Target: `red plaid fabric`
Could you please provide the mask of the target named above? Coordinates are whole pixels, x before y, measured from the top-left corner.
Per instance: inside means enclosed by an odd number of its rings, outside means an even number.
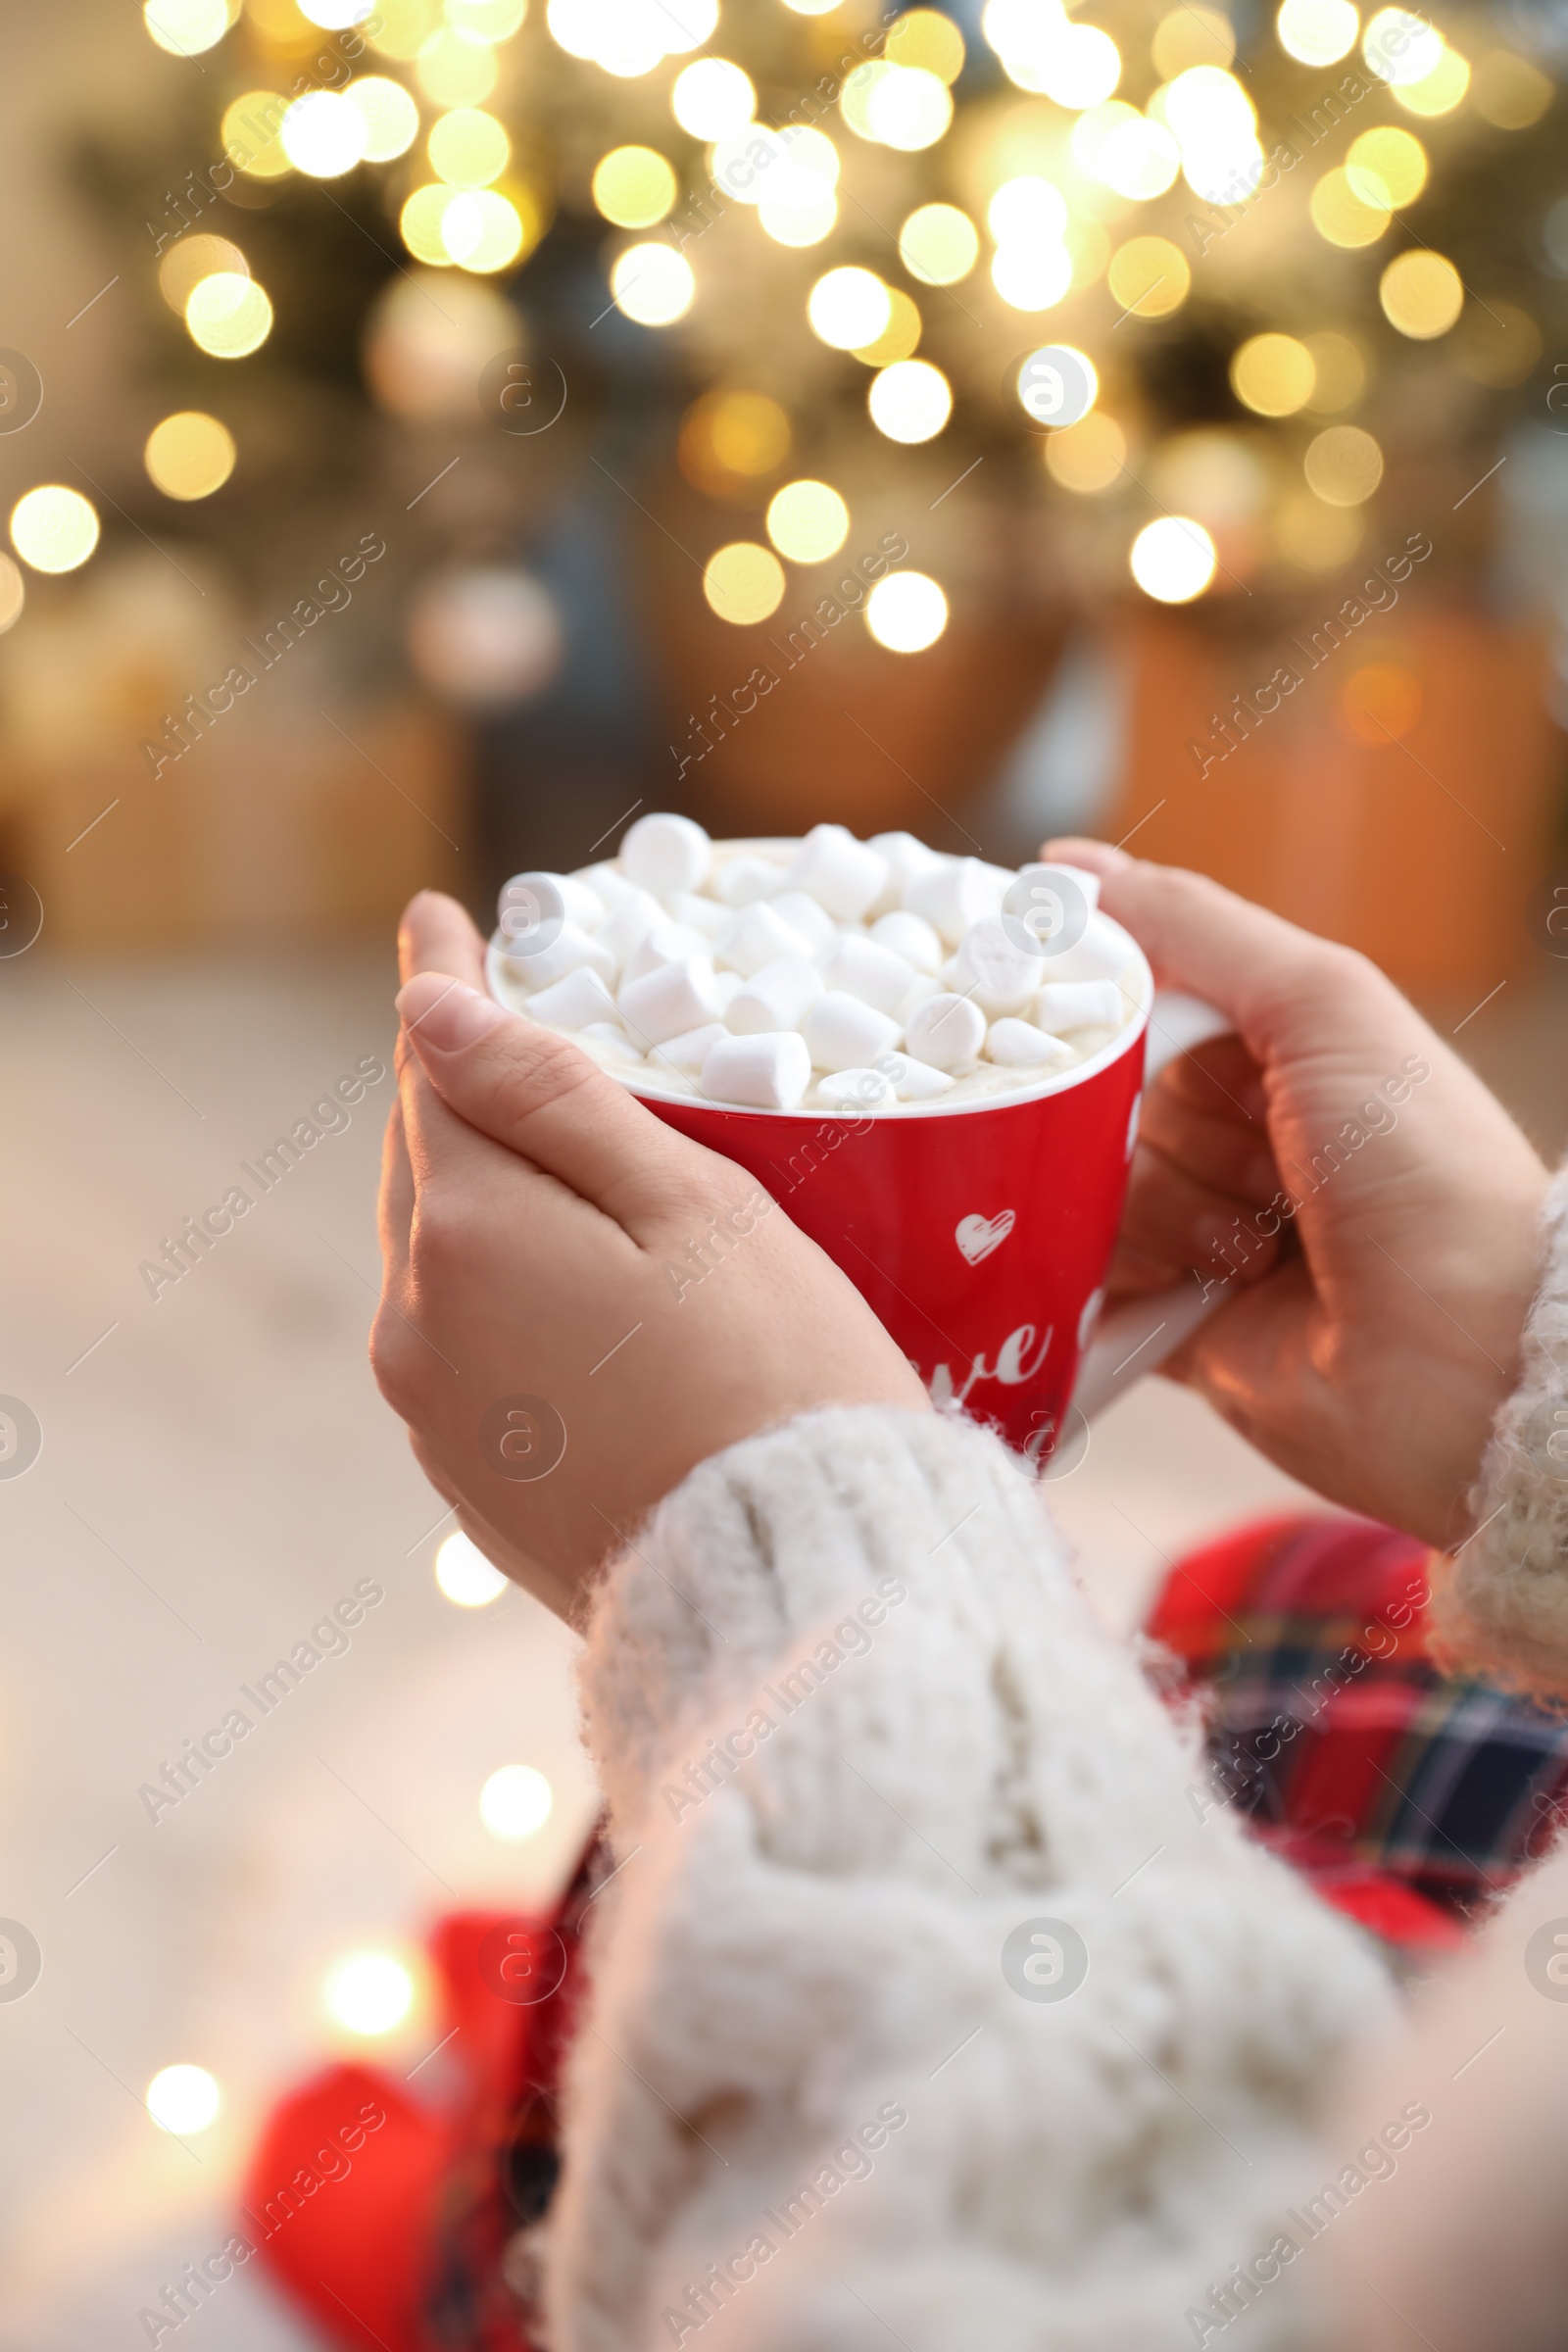
[[[1430,1593],[1427,1549],[1409,1538],[1365,1520],[1322,1516],[1258,1524],[1185,1557],[1164,1584],[1147,1631],[1177,1657],[1205,1701],[1211,1787],[1194,1801],[1229,1801],[1248,1815],[1256,1835],[1298,1866],[1327,1898],[1398,1946],[1449,1945],[1554,1838],[1568,1817],[1568,1727],[1560,1713],[1471,1679],[1444,1676],[1427,1656],[1422,1626]]]

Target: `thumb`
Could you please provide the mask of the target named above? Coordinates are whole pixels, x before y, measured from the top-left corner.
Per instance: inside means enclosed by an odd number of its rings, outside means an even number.
[[[1044,857],[1093,872],[1101,881],[1100,903],[1142,946],[1161,986],[1201,998],[1226,1014],[1257,1060],[1321,1042],[1327,1018],[1357,1032],[1369,1026],[1386,1035],[1391,1011],[1399,1006],[1412,1027],[1423,1026],[1393,985],[1364,958],[1250,903],[1201,874],[1143,861],[1103,843],[1069,837],[1045,844]]]
[[[439,1097],[462,1120],[562,1182],[640,1239],[678,1193],[690,1192],[688,1157],[699,1149],[680,1139],[566,1037],[504,1008],[482,993],[436,971],[410,978],[396,999],[407,1041]],[[416,1139],[425,1161],[439,1160],[449,1148],[433,1125]]]

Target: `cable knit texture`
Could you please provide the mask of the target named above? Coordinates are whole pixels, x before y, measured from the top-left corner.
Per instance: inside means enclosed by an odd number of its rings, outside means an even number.
[[[1479,1531],[1438,1576],[1431,1623],[1434,1651],[1449,1668],[1514,1684],[1543,1694],[1568,1694],[1568,1171],[1567,1165],[1555,1177],[1544,1212],[1543,1277],[1524,1331],[1521,1383],[1499,1411],[1471,1506]]]
[[[1193,1743],[1081,1598],[1035,1485],[992,1438],[956,1418],[868,1408],[815,1414],[735,1447],[696,1470],[609,1572],[593,1615],[583,1680],[587,1736],[604,1779],[618,1872],[595,1907],[594,2004],[572,2059],[564,2176],[551,2227],[549,2292],[555,2352],[644,2352],[674,2343],[737,2352],[1157,2352],[1195,2341],[1211,2283],[1270,2246],[1283,2207],[1313,2178],[1310,2112],[1335,2062],[1390,2016],[1384,1973],[1356,1936],[1245,1836],[1212,1794]],[[1252,2352],[1297,2352],[1325,2342],[1303,2258],[1265,2291],[1246,2320]],[[1017,1929],[1046,1987],[1070,1941],[1081,1936],[1089,1972],[1067,1998],[1027,1998],[1004,1973],[1004,1946]]]

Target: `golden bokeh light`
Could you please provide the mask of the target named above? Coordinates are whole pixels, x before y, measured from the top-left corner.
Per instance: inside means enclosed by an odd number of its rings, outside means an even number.
[[[1362,56],[1377,78],[1397,85],[1419,81],[1440,64],[1445,39],[1429,20],[1412,8],[1385,6],[1368,22],[1362,42]]]
[[[1179,5],[1161,20],[1152,41],[1152,59],[1160,81],[1169,81],[1191,67],[1204,65],[1229,68],[1236,53],[1236,36],[1230,18],[1217,9],[1194,0],[1194,5]]]
[[[1390,223],[1390,210],[1383,202],[1370,200],[1368,190],[1375,184],[1365,172],[1355,180],[1345,167],[1336,167],[1319,178],[1312,189],[1309,204],[1313,223],[1327,242],[1347,250],[1368,245],[1384,234]]]
[[[694,486],[713,497],[749,492],[753,483],[777,469],[788,456],[792,437],[788,416],[777,402],[765,394],[733,389],[708,393],[694,402],[682,420],[677,453],[681,469]]]
[[[882,279],[870,270],[848,265],[828,271],[814,283],[806,306],[808,323],[820,341],[837,350],[854,351],[871,345],[888,328],[892,314],[891,292]]]
[[[0,635],[9,630],[22,615],[25,603],[25,588],[24,576],[20,568],[9,556],[0,554]]]
[[[1126,437],[1118,422],[1101,411],[1093,411],[1077,423],[1047,435],[1044,444],[1044,462],[1051,476],[1060,487],[1081,495],[1097,494],[1110,488],[1122,474],[1126,457]]]
[[[293,168],[279,140],[278,129],[288,110],[289,101],[277,92],[257,88],[232,101],[222,115],[220,135],[226,158],[246,175],[263,181],[286,175]]]
[[[1471,77],[1469,64],[1459,53],[1445,45],[1443,53],[1432,71],[1415,81],[1401,84],[1393,90],[1394,98],[1404,110],[1422,118],[1438,118],[1453,111],[1465,96]]]
[[[220,420],[201,411],[182,411],[164,418],[151,432],[144,447],[144,462],[149,478],[163,494],[185,503],[211,496],[229,479],[236,462],[236,447],[231,434]]]
[[[1276,19],[1276,28],[1283,49],[1298,62],[1316,68],[1326,67],[1348,54],[1361,28],[1358,13],[1350,0],[1283,0]]]
[[[420,119],[416,102],[401,83],[381,74],[358,77],[349,84],[346,95],[365,120],[366,129],[365,160],[380,163],[396,160],[409,150],[417,134]]]
[[[431,127],[426,145],[430,165],[439,178],[455,186],[471,188],[486,187],[501,175],[511,158],[511,141],[502,123],[493,116],[479,109],[459,108],[442,115]]]
[[[910,274],[931,285],[951,285],[970,274],[980,255],[980,234],[966,213],[953,205],[939,202],[921,206],[907,217],[900,233],[899,246],[902,262]]]
[[[827,561],[843,546],[850,528],[850,512],[842,496],[828,484],[805,478],[789,484],[773,496],[766,513],[766,527],[769,539],[780,554],[797,563],[807,564]]]
[[[1008,179],[998,188],[987,207],[987,224],[998,245],[1027,242],[1052,244],[1059,242],[1068,224],[1069,207],[1059,188],[1052,181],[1040,175],[1026,174]]]
[[[674,204],[679,187],[673,168],[659,151],[639,144],[613,148],[602,158],[593,174],[592,193],[596,207],[605,218],[623,228],[649,228],[667,216]]]
[[[1108,290],[1121,313],[1151,318],[1165,317],[1181,307],[1191,287],[1191,270],[1182,250],[1169,240],[1152,235],[1131,239],[1112,254],[1107,273]]]
[[[434,104],[449,109],[481,106],[495,88],[500,71],[491,45],[470,38],[450,25],[442,25],[420,44],[416,63],[416,76],[423,93]]]
[[[310,90],[291,104],[280,125],[279,139],[290,164],[309,176],[325,179],[344,175],[366,158],[368,130],[366,116],[345,94],[325,89]]]
[[[1303,469],[1308,488],[1327,505],[1345,508],[1363,505],[1376,491],[1383,477],[1384,462],[1381,448],[1373,436],[1355,425],[1333,426],[1318,434],[1310,444],[1303,459]]]
[[[451,261],[469,272],[487,274],[506,269],[519,257],[528,238],[528,225],[511,199],[493,188],[458,188],[441,214],[440,236]]]
[[[923,327],[921,313],[911,297],[900,289],[889,289],[890,313],[887,326],[871,343],[854,348],[853,356],[871,368],[884,368],[897,361],[910,357],[918,347]]]
[[[509,39],[520,28],[526,14],[527,0],[445,0],[444,13],[448,23],[458,29],[488,43],[497,44]]]
[[[430,267],[447,268],[452,266],[452,259],[442,235],[442,221],[447,208],[458,192],[444,183],[436,182],[417,187],[403,204],[399,220],[400,232],[408,249],[415,258]]]
[[[18,555],[34,570],[58,575],[78,568],[94,552],[100,533],[99,519],[90,500],[68,486],[44,484],[24,494],[12,509],[9,525],[12,542]]]
[[[885,436],[902,444],[912,445],[930,440],[943,430],[951,415],[953,403],[952,389],[944,372],[929,362],[911,359],[897,362],[877,372],[869,386],[867,405],[872,421]]]
[[[720,58],[706,58],[686,67],[676,78],[670,94],[671,110],[678,124],[696,139],[712,142],[739,131],[755,118],[756,91],[750,77],[739,66]]]
[[[1354,555],[1364,533],[1364,519],[1358,509],[1328,506],[1305,489],[1286,493],[1274,515],[1274,540],[1281,558],[1296,569],[1314,575],[1333,574]]]
[[[154,41],[169,54],[189,59],[212,48],[227,31],[231,18],[224,0],[145,0],[143,15],[146,28]]]
[[[220,272],[249,276],[249,265],[242,251],[226,239],[214,235],[203,234],[181,238],[164,255],[159,266],[159,285],[164,300],[182,317],[191,292],[204,277]]]
[[[1457,321],[1464,304],[1464,286],[1452,262],[1424,248],[1399,254],[1383,272],[1378,292],[1384,313],[1396,329],[1411,339],[1430,340],[1446,334]]]
[[[720,547],[710,560],[704,571],[703,589],[710,609],[721,618],[736,625],[757,625],[773,614],[783,598],[787,580],[781,564],[771,550],[754,542],[740,541]]]
[[[282,49],[296,48],[315,39],[315,33],[294,0],[245,0],[244,12],[249,26],[267,46]]]
[[[455,1605],[468,1610],[488,1605],[507,1591],[510,1580],[490,1562],[466,1535],[458,1531],[446,1538],[437,1550],[434,1565],[435,1581],[443,1595]]]
[[[359,2037],[375,2038],[393,2032],[408,2016],[415,2003],[416,1989],[414,1975],[402,1959],[389,1953],[368,1950],[345,1955],[328,1970],[322,1988],[323,2005],[329,2017],[340,2027]]]
[[[195,344],[210,356],[232,361],[247,356],[265,343],[273,323],[272,306],[264,290],[246,275],[221,270],[202,278],[192,290],[185,307],[185,326]]]
[[[838,199],[832,186],[808,173],[791,172],[784,174],[781,183],[766,190],[758,209],[759,220],[765,234],[774,242],[786,248],[803,250],[821,242],[833,231],[838,220]]]
[[[1273,417],[1292,416],[1309,403],[1316,385],[1316,369],[1312,354],[1305,344],[1284,333],[1267,332],[1251,337],[1234,353],[1230,367],[1230,381],[1239,400],[1257,415]]]
[[[618,257],[612,270],[611,285],[615,304],[625,316],[644,325],[660,327],[674,323],[689,311],[696,294],[696,279],[688,262],[668,244],[650,240],[630,247]]]
[[[964,38],[952,17],[938,10],[918,6],[896,18],[888,29],[883,55],[893,64],[927,71],[949,85],[956,81],[962,70],[965,58]]]
[[[1346,171],[1353,192],[1367,204],[1392,211],[1403,208],[1421,194],[1428,177],[1428,159],[1422,143],[1412,133],[1387,125],[1364,132],[1352,142],[1346,159]]]
[[[1356,405],[1364,391],[1369,373],[1364,353],[1351,338],[1330,329],[1304,337],[1315,370],[1315,384],[1306,406],[1314,414],[1338,414]]]
[[[1009,307],[1025,313],[1040,313],[1054,306],[1066,294],[1072,282],[1073,265],[1065,246],[1045,244],[1037,247],[1022,239],[999,247],[991,262],[991,277],[998,293]]]
[[[1494,50],[1477,59],[1472,77],[1472,95],[1476,109],[1493,126],[1515,131],[1533,125],[1548,110],[1554,94],[1552,82],[1533,63],[1509,51]]]
[[[208,2070],[192,2064],[176,2064],[163,2068],[151,2081],[145,2094],[145,2105],[152,2120],[161,2130],[183,2138],[204,2131],[216,2120],[222,2102],[219,2082]]]
[[[1148,202],[1172,186],[1182,164],[1179,144],[1169,129],[1119,99],[1112,99],[1079,117],[1071,135],[1071,152],[1085,173],[1134,202]]]
[[[1113,38],[1100,27],[1070,21],[1047,48],[1037,70],[1036,84],[1041,92],[1068,111],[1080,112],[1102,102],[1115,91],[1121,76],[1121,55]]]
[[[846,87],[842,105],[845,121],[858,134],[901,152],[920,152],[939,142],[951,124],[955,106],[945,79],[921,68],[879,61],[857,69]],[[860,105],[851,105],[850,83],[857,83],[861,75],[867,77]]]
[[[865,623],[874,640],[888,650],[906,654],[923,652],[943,634],[949,618],[948,601],[940,585],[926,574],[911,570],[891,572],[872,585],[865,607]]]
[[[416,58],[424,41],[441,21],[441,11],[436,0],[376,0],[375,6],[364,28],[368,45],[379,54],[399,62],[410,63]]]
[[[1166,515],[1147,525],[1137,534],[1129,553],[1129,566],[1138,585],[1151,599],[1167,604],[1189,603],[1203,593],[1214,577],[1217,559],[1213,541],[1200,524],[1189,517]]]
[[[520,1841],[538,1834],[553,1810],[553,1790],[548,1777],[532,1765],[513,1764],[500,1767],[488,1777],[481,1788],[478,1803],[481,1822],[493,1837],[510,1841]]]

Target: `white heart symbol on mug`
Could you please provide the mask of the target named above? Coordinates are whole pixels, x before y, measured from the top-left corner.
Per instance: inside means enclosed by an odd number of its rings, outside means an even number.
[[[1015,1225],[1015,1211],[1007,1208],[989,1220],[978,1214],[971,1214],[962,1218],[956,1229],[955,1238],[959,1250],[971,1265],[977,1265],[1005,1241]]]

